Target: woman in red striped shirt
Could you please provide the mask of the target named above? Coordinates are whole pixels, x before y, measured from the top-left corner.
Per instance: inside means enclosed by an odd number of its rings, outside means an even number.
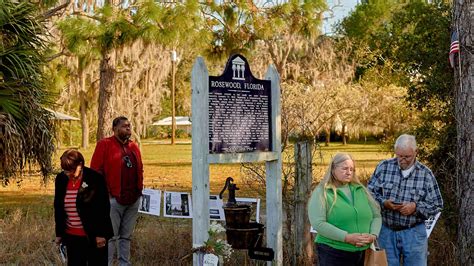
[[[77,150],[70,149],[65,151],[61,157],[61,167],[63,171],[57,175],[55,182],[55,196],[54,201],[56,232],[56,244],[64,243],[67,249],[68,265],[107,265],[107,241],[111,238],[113,234],[110,216],[110,208],[109,197],[105,181],[102,175],[91,169],[84,166],[85,163],[83,155]]]

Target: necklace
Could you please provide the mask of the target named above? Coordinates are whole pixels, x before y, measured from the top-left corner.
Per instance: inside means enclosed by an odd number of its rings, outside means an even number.
[[[67,174],[71,182],[73,188],[76,188],[76,185],[79,183],[80,184],[82,177],[82,169],[80,169],[80,171],[78,175],[76,177],[75,174]]]
[[[82,176],[82,172],[78,177],[72,178],[72,187],[75,188],[76,188],[76,184],[78,186],[81,182]]]
[[[72,187],[75,188],[77,184],[80,179],[79,176],[78,178],[72,179]]]

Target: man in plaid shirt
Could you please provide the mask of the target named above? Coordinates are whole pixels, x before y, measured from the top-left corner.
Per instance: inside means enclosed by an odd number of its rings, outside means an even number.
[[[386,250],[389,266],[399,266],[402,259],[404,266],[414,266],[427,265],[427,253],[428,241],[424,221],[439,212],[443,207],[443,202],[437,182],[433,174],[429,168],[416,160],[417,146],[415,136],[403,134],[397,139],[394,148],[397,157],[380,162],[368,183],[368,188],[381,207],[383,225],[379,237],[379,245]]]

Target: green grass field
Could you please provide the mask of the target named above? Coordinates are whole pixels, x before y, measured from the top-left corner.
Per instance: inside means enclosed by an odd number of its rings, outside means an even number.
[[[180,144],[172,146],[167,144],[150,144],[144,143],[141,148],[143,157],[144,169],[144,179],[145,187],[171,191],[191,191],[192,183],[192,175],[191,144]],[[359,177],[363,180],[367,179],[373,171],[377,163],[381,160],[392,155],[382,150],[384,146],[376,144],[353,144],[343,145],[339,143],[333,143],[329,146],[317,148],[313,156],[313,174],[314,180],[319,180],[326,168],[331,156],[338,152],[348,152],[354,157]],[[0,218],[5,209],[28,206],[41,206],[45,204],[43,198],[50,198],[54,192],[54,176],[45,184],[41,183],[39,176],[32,175],[24,177],[19,188],[14,181],[9,187],[0,187]],[[220,192],[227,177],[232,176],[241,189],[238,193],[247,196],[255,195],[243,182],[244,174],[239,164],[212,164],[210,168],[210,191],[215,194]],[[293,145],[283,155],[285,167],[294,167]],[[87,166],[90,162],[94,147],[81,151],[85,158]],[[59,169],[59,158],[65,149],[60,149],[55,153],[54,163],[55,169]]]

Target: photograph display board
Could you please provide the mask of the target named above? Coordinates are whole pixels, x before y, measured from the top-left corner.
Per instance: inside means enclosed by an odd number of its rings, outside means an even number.
[[[435,226],[441,214],[441,212],[438,212],[437,214],[433,216],[426,220],[425,219],[425,223],[427,235],[428,239]]]
[[[221,220],[221,221],[225,220],[225,217],[223,208],[223,203],[222,199],[220,199],[218,195],[210,195],[209,200],[209,209],[210,219],[213,220]]]
[[[253,77],[247,60],[241,55],[236,54],[230,57],[226,65],[224,72],[221,76],[209,76],[209,153],[238,153],[260,151],[271,151],[271,81],[267,80],[261,80]]]
[[[181,192],[172,192],[164,191],[164,203],[163,207],[164,211],[164,217],[185,218],[192,218],[192,207],[191,196],[189,193]]]
[[[251,210],[252,210],[250,218],[253,221],[259,222],[260,220],[260,199],[256,198],[242,198],[236,197],[236,200],[237,204],[244,204],[251,205]]]
[[[141,200],[140,198],[139,212],[142,213],[159,216],[160,214],[161,196],[161,192],[160,190],[148,189],[144,189],[143,188]]]
[[[211,220],[218,220],[223,221],[225,220],[225,216],[223,208],[223,204],[224,204],[222,199],[220,199],[218,195],[210,195],[209,199],[209,211]],[[240,198],[236,197],[237,204],[241,204],[250,205],[252,210],[250,218],[254,221],[259,222],[260,206],[260,199],[256,198]]]

